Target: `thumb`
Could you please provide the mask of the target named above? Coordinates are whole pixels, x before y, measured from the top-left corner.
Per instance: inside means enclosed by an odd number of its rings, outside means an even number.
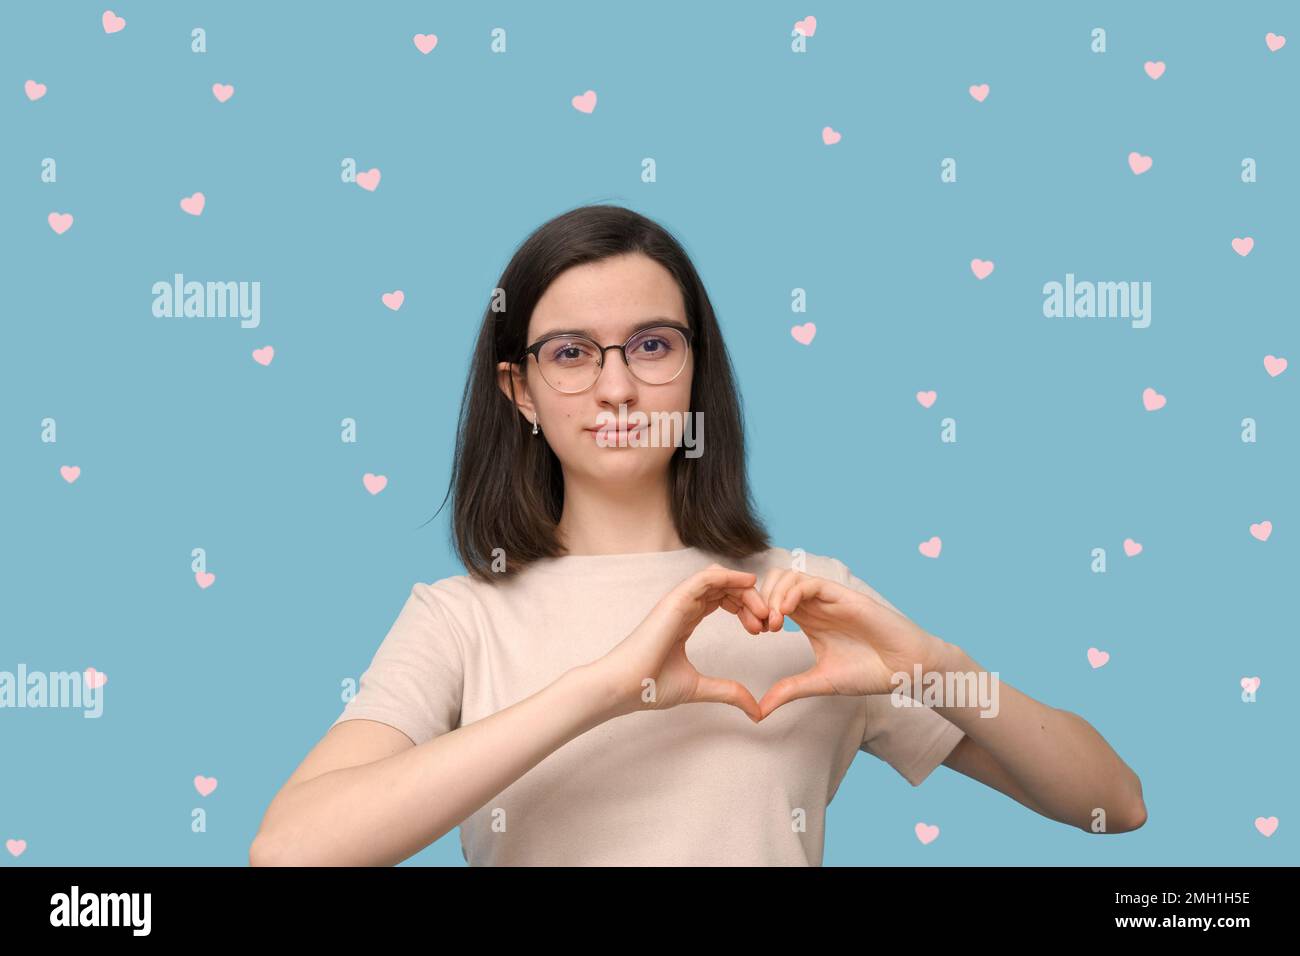
[[[762,716],[759,706],[747,688],[735,680],[718,678],[701,674],[697,681],[696,689],[688,702],[715,702],[729,704],[743,710],[755,724],[760,721]]]
[[[764,719],[781,706],[793,700],[835,693],[815,667],[800,673],[783,677],[770,687],[759,703],[760,719]]]

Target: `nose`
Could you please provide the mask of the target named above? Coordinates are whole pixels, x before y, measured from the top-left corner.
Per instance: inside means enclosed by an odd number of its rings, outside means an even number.
[[[597,400],[603,403],[608,403],[616,407],[623,402],[632,407],[635,401],[638,382],[631,372],[620,349],[613,348],[605,351],[605,361],[594,388]]]

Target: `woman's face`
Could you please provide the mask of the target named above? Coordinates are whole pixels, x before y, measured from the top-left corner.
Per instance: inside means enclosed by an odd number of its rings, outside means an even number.
[[[532,355],[520,369],[514,366],[514,393],[530,432],[534,412],[541,432],[529,439],[548,442],[567,474],[634,481],[663,472],[675,451],[672,427],[654,427],[654,412],[679,412],[682,428],[687,426],[695,356],[687,348],[686,365],[674,380],[665,384],[647,384],[634,376],[617,349],[605,352],[605,363],[595,383],[581,393],[560,393],[545,382]],[[624,344],[638,326],[651,319],[689,328],[681,292],[669,272],[651,258],[638,253],[622,255],[568,269],[552,282],[534,308],[527,332],[527,346],[554,332],[584,330],[600,345]],[[626,406],[629,430],[637,423],[636,411],[644,413],[652,425],[641,431],[641,440],[650,445],[619,447],[617,424],[621,404]],[[499,364],[501,388],[509,397],[511,366],[506,361]],[[614,416],[614,427],[603,444],[595,430],[610,416]]]

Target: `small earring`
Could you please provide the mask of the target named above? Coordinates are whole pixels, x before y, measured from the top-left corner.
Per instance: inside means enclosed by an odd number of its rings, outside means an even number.
[[[539,431],[538,424],[538,420],[536,412],[534,412],[533,417],[533,427],[532,434],[536,435]]]

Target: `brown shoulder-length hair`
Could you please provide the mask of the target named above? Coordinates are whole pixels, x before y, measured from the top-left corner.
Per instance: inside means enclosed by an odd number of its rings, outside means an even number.
[[[469,574],[485,581],[499,581],[541,558],[565,554],[555,531],[563,509],[562,463],[499,388],[497,362],[515,362],[526,347],[527,328],[535,305],[552,282],[570,267],[629,253],[642,253],[665,267],[682,291],[688,324],[696,332],[690,412],[701,412],[709,435],[702,455],[688,459],[680,446],[669,461],[670,504],[676,531],[684,545],[739,559],[770,547],[767,532],[754,512],[747,480],[741,406],[730,361],[705,286],[681,245],[659,224],[629,209],[611,205],[587,205],[570,210],[541,225],[519,246],[503,273],[483,318],[461,404],[449,494],[454,494],[451,541]],[[505,573],[492,571],[494,550],[504,551]]]

